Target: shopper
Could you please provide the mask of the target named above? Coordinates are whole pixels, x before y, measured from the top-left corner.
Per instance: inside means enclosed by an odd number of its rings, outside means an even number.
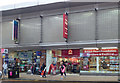
[[[61,75],[61,79],[63,79],[63,73],[65,76],[66,77],[65,67],[63,63],[63,61],[61,62],[60,71]]]
[[[44,62],[41,67],[41,73],[42,77],[45,77],[46,79],[46,66]]]
[[[65,67],[65,71],[64,74],[66,78],[66,64],[63,59],[62,62]]]
[[[34,72],[33,67],[33,63],[31,66],[31,74],[32,76]]]
[[[54,76],[56,73],[56,65],[53,61],[53,66],[52,71]]]
[[[36,74],[36,69],[37,65],[38,64],[34,63],[33,68],[34,74]]]
[[[7,73],[7,67],[8,69],[6,61],[3,65],[4,76],[5,75],[7,75],[6,71]]]
[[[2,71],[0,71],[0,79],[2,79]]]
[[[54,64],[54,61],[53,61],[49,68],[49,70],[48,74],[50,74],[51,72],[52,69],[52,73],[54,76],[56,73],[56,64]]]

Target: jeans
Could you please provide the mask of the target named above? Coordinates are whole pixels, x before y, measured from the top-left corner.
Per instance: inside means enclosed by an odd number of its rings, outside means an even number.
[[[4,69],[4,75],[6,75],[7,69]]]

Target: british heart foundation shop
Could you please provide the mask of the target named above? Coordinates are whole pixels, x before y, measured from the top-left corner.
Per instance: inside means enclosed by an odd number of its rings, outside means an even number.
[[[83,49],[83,56],[85,56],[81,59],[83,63],[83,64],[88,65],[87,66],[85,70],[84,65],[83,66],[81,70],[84,71],[94,72],[105,73],[117,73],[119,69],[119,65],[118,54],[118,49],[116,48],[100,48],[102,49],[97,48],[95,49]]]

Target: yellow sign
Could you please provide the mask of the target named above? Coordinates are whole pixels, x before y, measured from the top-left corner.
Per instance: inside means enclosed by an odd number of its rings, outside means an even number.
[[[5,58],[5,54],[2,54],[2,57]]]

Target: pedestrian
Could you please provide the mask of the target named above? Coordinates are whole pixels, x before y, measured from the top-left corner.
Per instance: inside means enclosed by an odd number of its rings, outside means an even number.
[[[2,71],[0,71],[0,79],[2,79]]]
[[[63,63],[64,62],[61,62],[60,71],[61,75],[61,79],[63,79],[63,73],[65,76],[66,77],[65,67]]]
[[[8,66],[7,68],[7,63],[5,62],[4,61],[3,68],[4,75],[7,75],[7,70]]]
[[[33,63],[31,66],[31,75],[33,75],[34,71],[33,67]]]
[[[54,61],[53,61],[49,68],[49,70],[48,74],[50,74],[51,72],[52,69],[52,73],[54,76],[56,73],[56,64],[54,64]]]
[[[62,62],[65,67],[65,71],[64,74],[66,78],[66,64],[63,59]]]
[[[36,69],[37,65],[38,64],[34,63],[33,67],[34,71],[33,69],[34,73],[35,75],[36,73]]]
[[[41,74],[43,78],[45,77],[46,79],[46,66],[44,62],[41,67]]]

